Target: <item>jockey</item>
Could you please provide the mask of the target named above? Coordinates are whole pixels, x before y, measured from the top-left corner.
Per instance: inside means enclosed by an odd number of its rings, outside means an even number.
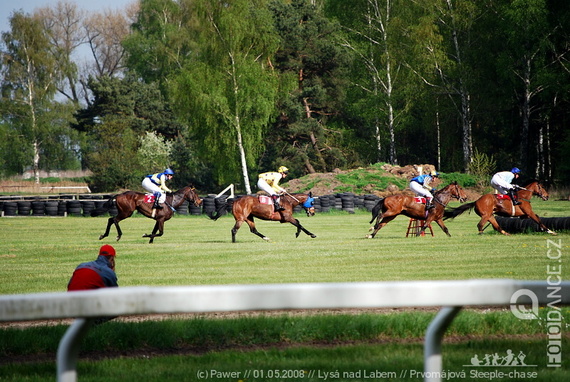
[[[431,191],[435,191],[435,188],[431,187],[430,183],[435,179],[433,178],[439,178],[439,173],[432,171],[429,175],[427,174],[417,176],[411,179],[409,186],[411,190],[415,192],[417,196],[422,196],[426,198],[426,210],[429,209],[434,208],[434,204],[432,204],[433,196]]]
[[[520,175],[521,170],[515,167],[508,171],[504,171],[496,173],[492,178],[490,183],[493,188],[499,193],[504,195],[508,194],[512,201],[514,205],[520,205],[521,203],[517,198],[515,191],[516,186],[511,184],[513,180],[517,179]]]
[[[174,174],[173,170],[167,168],[164,172],[148,175],[143,179],[142,183],[142,187],[149,192],[153,193],[155,197],[153,208],[156,209],[162,209],[159,203],[164,203],[166,199],[166,192],[172,192],[166,185],[166,180],[171,180]]]
[[[286,190],[279,186],[279,181],[287,176],[289,171],[287,167],[282,166],[278,168],[278,172],[268,172],[259,174],[259,178],[257,184],[258,188],[264,191],[270,195],[273,201],[274,205],[276,211],[281,211],[285,209],[280,206],[277,193],[286,192]]]

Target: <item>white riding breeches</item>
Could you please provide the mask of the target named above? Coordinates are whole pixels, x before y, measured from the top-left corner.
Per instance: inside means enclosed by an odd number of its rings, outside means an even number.
[[[259,177],[257,184],[258,188],[264,191],[270,195],[276,195],[277,193],[264,179],[260,178]]]
[[[159,198],[159,203],[165,203],[166,198],[166,194],[164,193],[163,192],[159,186],[152,182],[150,178],[146,177],[145,177],[142,182],[142,187],[149,192],[154,194],[156,193],[160,195]]]
[[[410,182],[409,186],[412,191],[416,193],[416,195],[424,197],[431,199],[433,199],[433,196],[430,191],[425,188],[419,183],[415,181],[411,181],[413,182]]]
[[[511,184],[506,181],[500,176],[497,174],[492,177],[490,184],[496,190],[501,194],[507,194],[509,190],[514,188]]]

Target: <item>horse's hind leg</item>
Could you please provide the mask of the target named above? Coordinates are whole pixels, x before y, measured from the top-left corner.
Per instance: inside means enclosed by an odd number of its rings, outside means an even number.
[[[504,235],[509,236],[510,236],[510,234],[503,230],[500,226],[493,215],[492,217],[492,215],[488,217],[482,217],[482,218],[478,224],[479,234],[483,234],[484,228],[485,223],[488,221],[493,227],[497,232],[499,232]]]
[[[376,223],[374,227],[374,231],[370,234],[365,237],[369,238],[374,238],[378,231],[395,218],[398,215],[386,216],[384,215],[381,220]]]
[[[119,226],[118,221],[116,217],[112,217],[108,219],[108,223],[105,231],[104,234],[100,235],[99,240],[101,240],[109,235],[111,226],[114,224],[117,230],[117,236],[116,240],[119,241],[122,235],[122,232]]]
[[[443,231],[448,237],[451,237],[449,231],[445,225],[442,219],[437,219],[439,220],[435,220],[435,221],[440,227]],[[426,228],[428,227],[428,223],[426,221],[426,224],[421,228],[421,232],[425,232]]]

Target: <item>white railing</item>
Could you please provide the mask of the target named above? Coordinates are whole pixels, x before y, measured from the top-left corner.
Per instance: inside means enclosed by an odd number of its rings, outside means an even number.
[[[441,342],[446,329],[463,306],[502,306],[526,304],[543,304],[570,305],[570,282],[561,282],[554,286],[546,282],[493,279],[487,280],[384,282],[289,284],[189,286],[169,287],[131,287],[111,288],[87,291],[0,296],[0,321],[21,321],[63,318],[77,318],[67,331],[59,344],[57,355],[57,381],[77,381],[76,363],[81,340],[97,317],[145,314],[207,312],[291,309],[378,308],[387,307],[443,307],[427,328],[424,346],[424,368],[426,380],[440,380],[442,365]]]

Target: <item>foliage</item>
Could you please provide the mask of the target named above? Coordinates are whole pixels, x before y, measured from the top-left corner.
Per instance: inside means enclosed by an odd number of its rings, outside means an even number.
[[[144,136],[140,138],[140,146],[137,153],[137,162],[150,173],[163,171],[166,168],[170,166],[170,158],[172,153],[173,141],[167,141],[163,138],[159,136],[154,132],[147,132]]]
[[[94,190],[105,191],[127,188],[139,188],[141,178],[147,173],[170,164],[171,158],[166,157],[172,152],[172,143],[166,141],[176,136],[181,129],[181,125],[177,123],[168,105],[164,100],[156,84],[147,84],[137,81],[130,77],[122,78],[102,77],[89,79],[89,87],[94,95],[94,100],[89,106],[77,112],[77,122],[73,127],[85,135],[85,142],[82,148],[86,166],[94,173],[90,183]],[[144,166],[151,166],[152,170]]]
[[[492,155],[488,155],[479,151],[475,149],[472,161],[469,166],[469,173],[473,175],[477,180],[477,185],[480,189],[486,186],[493,173],[496,169],[497,164],[496,161]]]

